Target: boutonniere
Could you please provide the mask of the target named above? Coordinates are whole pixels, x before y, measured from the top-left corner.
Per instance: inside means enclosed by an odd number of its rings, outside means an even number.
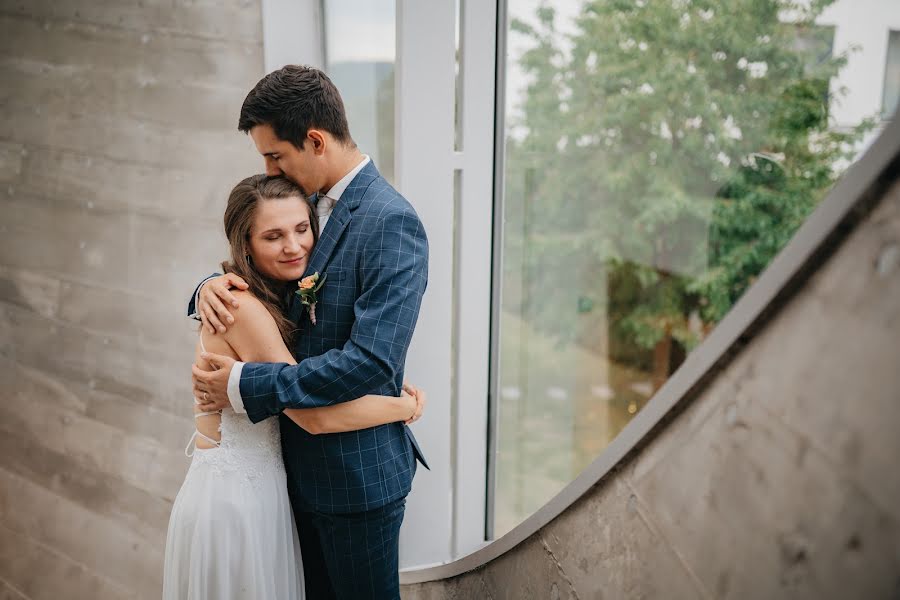
[[[316,324],[315,308],[317,301],[317,293],[323,286],[327,277],[327,273],[321,276],[317,272],[312,275],[305,277],[298,282],[299,289],[295,292],[300,298],[302,304],[307,306],[312,324]]]

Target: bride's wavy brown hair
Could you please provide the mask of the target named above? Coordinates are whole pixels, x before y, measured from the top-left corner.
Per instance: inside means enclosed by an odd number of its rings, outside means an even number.
[[[250,292],[263,303],[274,319],[286,345],[291,350],[295,326],[286,316],[286,301],[292,289],[296,289],[296,283],[279,281],[264,275],[255,268],[250,257],[250,234],[258,203],[263,200],[273,200],[298,197],[306,203],[315,244],[319,237],[319,223],[314,207],[306,198],[298,186],[283,176],[270,177],[262,174],[250,176],[238,183],[230,193],[224,216],[224,230],[230,246],[231,259],[222,263],[223,272],[236,274],[248,283]]]

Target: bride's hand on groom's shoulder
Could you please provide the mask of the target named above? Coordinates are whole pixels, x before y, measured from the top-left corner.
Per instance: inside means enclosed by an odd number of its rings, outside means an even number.
[[[411,396],[415,398],[415,408],[411,417],[404,422],[407,425],[411,424],[418,420],[422,415],[427,401],[427,395],[424,390],[418,388],[407,382],[404,382],[402,389],[402,393]]]
[[[226,322],[229,326],[234,323],[234,318],[226,306],[238,307],[238,302],[230,290],[235,289],[246,290],[249,286],[240,276],[233,274],[225,274],[209,280],[201,287],[199,295],[199,313],[203,324],[210,333],[215,333],[217,329],[221,334],[227,330]]]

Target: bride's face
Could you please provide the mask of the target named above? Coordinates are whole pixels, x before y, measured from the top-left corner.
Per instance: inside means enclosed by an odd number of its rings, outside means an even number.
[[[263,274],[273,279],[287,281],[299,279],[306,269],[314,244],[314,239],[307,202],[298,196],[289,198],[260,200],[256,208],[254,219],[250,232],[249,251],[254,267]]]

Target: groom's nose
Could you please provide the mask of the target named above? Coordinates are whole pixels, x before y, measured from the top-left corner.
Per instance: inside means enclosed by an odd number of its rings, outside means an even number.
[[[266,156],[265,159],[265,167],[266,175],[271,177],[274,176],[279,176],[283,174],[281,170],[278,166],[276,161],[270,157]]]

